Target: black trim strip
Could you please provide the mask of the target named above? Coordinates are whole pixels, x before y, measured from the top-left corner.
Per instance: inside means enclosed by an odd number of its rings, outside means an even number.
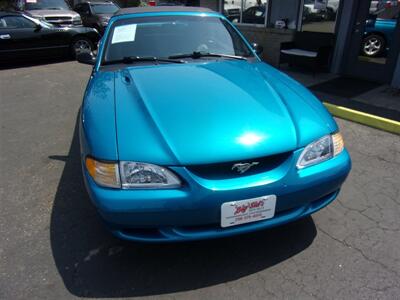
[[[400,111],[383,107],[376,106],[371,104],[369,104],[351,99],[341,97],[314,91],[313,92],[321,102],[326,102],[335,105],[341,106],[366,113],[393,120],[400,122]]]
[[[62,46],[56,46],[44,47],[34,48],[16,49],[4,50],[0,50],[0,53],[13,52],[20,51],[30,51],[41,50],[56,49],[63,48],[67,48],[70,46],[68,45],[64,45]]]

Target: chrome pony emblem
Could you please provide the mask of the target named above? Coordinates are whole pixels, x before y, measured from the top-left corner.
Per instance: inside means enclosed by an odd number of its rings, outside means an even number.
[[[235,164],[232,166],[232,170],[237,170],[240,174],[244,173],[250,169],[250,168],[259,164],[259,162],[253,162],[249,163],[239,163]]]

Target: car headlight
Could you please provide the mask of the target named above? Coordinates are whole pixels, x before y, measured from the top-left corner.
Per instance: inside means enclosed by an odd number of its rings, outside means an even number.
[[[96,160],[90,157],[87,157],[85,162],[87,171],[96,183],[101,186],[116,188],[121,188],[118,164],[114,162],[104,162]]]
[[[180,187],[181,183],[178,177],[174,173],[163,167],[151,164],[136,162],[127,162],[123,161],[118,164],[117,162],[109,162],[99,161],[87,156],[85,163],[87,171],[96,183],[101,186],[114,188],[133,189],[154,188],[152,189],[167,188],[173,188]]]
[[[122,161],[120,164],[120,168],[122,188],[130,189],[131,188],[174,188],[179,187],[181,183],[177,176],[167,169],[163,167],[151,164],[136,162],[129,162]]]
[[[82,20],[80,16],[75,16],[73,19],[72,23],[74,24],[72,25],[82,25]]]
[[[335,133],[337,134],[327,135],[312,143],[305,147],[298,160],[296,165],[298,169],[301,169],[309,166],[314,165],[329,159],[339,154],[343,151],[344,147],[344,142],[341,133]]]

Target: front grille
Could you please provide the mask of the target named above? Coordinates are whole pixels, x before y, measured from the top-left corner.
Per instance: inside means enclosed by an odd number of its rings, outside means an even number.
[[[49,16],[44,18],[47,20],[72,20],[72,17],[66,16]]]
[[[70,25],[74,22],[73,21],[72,17],[64,16],[49,16],[44,19],[50,23],[57,25]]]
[[[218,180],[234,178],[256,174],[266,172],[274,169],[280,165],[290,157],[291,152],[286,152],[279,154],[258,158],[246,160],[235,161],[223,163],[212,164],[196,165],[187,166],[188,170],[197,176],[204,178]],[[252,163],[254,162],[258,162],[258,164],[254,165],[246,171],[241,174],[237,169],[233,169],[233,165],[240,163]]]

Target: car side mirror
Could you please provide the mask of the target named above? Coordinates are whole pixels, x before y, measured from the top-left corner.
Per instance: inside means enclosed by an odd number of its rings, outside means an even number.
[[[252,45],[251,45],[254,50],[258,56],[259,55],[263,52],[263,47],[260,45],[256,43],[252,43]]]
[[[94,65],[96,60],[96,56],[91,52],[81,52],[76,55],[76,60],[81,63],[90,65]]]

